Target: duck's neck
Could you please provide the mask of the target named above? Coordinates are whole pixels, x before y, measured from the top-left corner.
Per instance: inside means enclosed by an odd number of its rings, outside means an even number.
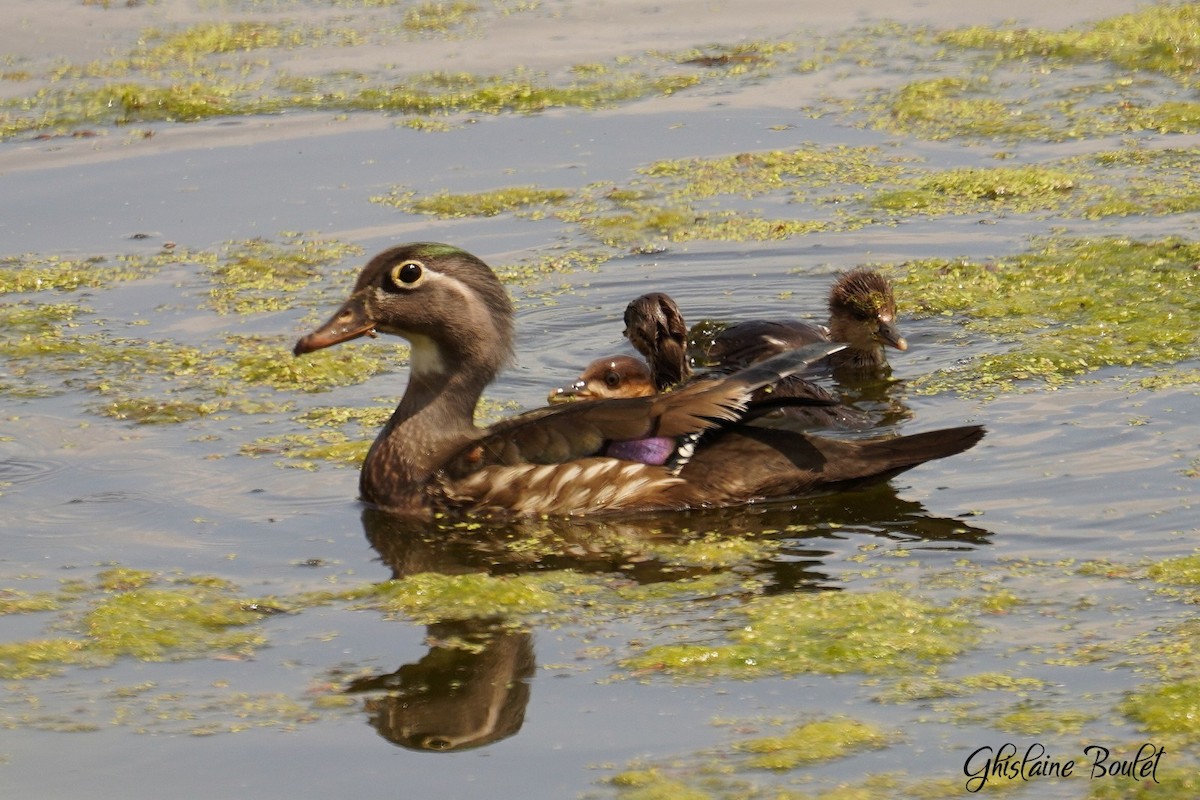
[[[847,344],[845,349],[832,354],[828,357],[830,365],[837,369],[861,371],[880,370],[888,363],[882,346],[865,331],[862,322],[844,320],[838,314],[832,314],[828,326],[831,341]]]
[[[414,342],[408,386],[396,409],[369,450],[360,475],[360,493],[365,501],[391,508],[420,508],[426,505],[425,488],[429,480],[451,454],[479,434],[473,419],[477,403],[484,389],[497,373],[497,366],[447,364],[431,341]]]
[[[851,344],[844,349],[832,354],[828,357],[830,365],[837,369],[857,371],[880,371],[888,364],[882,347],[875,345],[864,347],[856,346]],[[839,341],[836,336],[831,338],[835,341]]]
[[[642,353],[647,359],[657,390],[662,391],[672,388],[690,378],[691,370],[686,350],[686,344],[667,339],[659,342],[656,352]]]

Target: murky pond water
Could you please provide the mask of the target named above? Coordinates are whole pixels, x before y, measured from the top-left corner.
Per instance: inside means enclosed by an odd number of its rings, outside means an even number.
[[[1002,20],[961,3],[827,9],[757,2],[695,14],[687,4],[242,2],[180,2],[0,4],[24,35],[3,34],[4,141],[0,142],[0,406],[0,787],[6,797],[380,796],[562,798],[964,796],[984,757],[1011,741],[1019,753],[988,778],[1038,797],[1195,797],[1200,683],[1194,652],[1200,455],[1194,315],[1200,311],[1195,196],[1200,130],[1165,114],[1195,106],[1196,67],[1087,59],[935,38],[938,31]],[[746,509],[588,520],[412,526],[358,504],[356,462],[405,385],[405,350],[380,338],[294,361],[291,344],[335,308],[369,254],[410,239],[453,242],[484,258],[504,276],[518,308],[518,360],[486,393],[488,419],[537,404],[593,358],[620,351],[623,306],[645,290],[669,291],[692,320],[824,315],[825,296],[836,272],[870,262],[895,275],[908,351],[891,357],[901,432],[981,422],[989,433],[977,448],[868,489]],[[288,96],[274,112],[178,122],[138,100],[116,116],[81,87],[173,80],[163,48],[219,20],[262,24],[190,72],[215,107],[230,93],[229,75],[274,75],[254,92]],[[607,98],[551,102],[539,113],[472,107],[504,86],[422,116],[363,111],[348,84],[379,88],[422,68],[511,77],[518,64],[559,85],[602,75]],[[1023,25],[1095,31],[1139,3],[1007,7]],[[566,200],[454,214],[514,186],[562,190]],[[1127,762],[1148,742],[1154,775],[1093,777],[1094,745]],[[105,49],[69,56],[47,14],[99,35]],[[462,91],[471,81],[442,75],[425,86]],[[261,44],[281,30],[301,37],[292,44]],[[653,92],[628,85],[687,77]],[[1073,776],[1045,777],[1073,758]],[[1007,772],[1033,746],[1024,774]],[[526,96],[545,87],[522,72]]]

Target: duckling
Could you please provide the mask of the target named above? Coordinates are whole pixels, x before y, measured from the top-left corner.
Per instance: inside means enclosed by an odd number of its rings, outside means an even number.
[[[758,425],[744,417],[754,391],[805,369],[842,347],[825,343],[781,354],[715,380],[699,381],[667,393],[548,406],[480,428],[472,421],[481,393],[513,356],[514,323],[511,303],[499,279],[482,260],[457,247],[436,243],[412,243],[391,248],[373,257],[361,271],[350,296],[325,324],[299,340],[293,350],[297,356],[378,332],[405,337],[411,345],[409,383],[399,403],[368,452],[360,474],[360,496],[366,502],[394,512],[428,517],[445,512],[570,515],[615,511],[661,511],[746,504],[880,481],[931,459],[955,455],[973,446],[985,435],[982,426],[970,425],[881,440],[839,440]],[[669,453],[621,452],[621,443],[643,443],[656,439],[670,443]]]
[[[705,350],[706,359],[723,366],[743,366],[776,353],[821,341],[835,341],[847,344],[845,349],[829,357],[828,365],[835,373],[858,372],[880,373],[889,369],[884,346],[906,351],[908,344],[896,327],[896,304],[891,281],[877,271],[861,267],[842,274],[831,288],[828,300],[829,318],[827,327],[800,320],[752,320],[734,324],[717,333]]]
[[[580,399],[603,399],[650,396],[657,392],[650,370],[647,365],[638,359],[624,354],[593,360],[571,385],[557,388],[551,391],[547,399],[551,404]]]

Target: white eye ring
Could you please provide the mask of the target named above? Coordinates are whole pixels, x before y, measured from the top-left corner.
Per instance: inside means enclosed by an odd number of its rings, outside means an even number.
[[[407,260],[392,267],[389,278],[396,288],[411,288],[420,284],[425,276],[425,267],[421,262],[413,260]]]

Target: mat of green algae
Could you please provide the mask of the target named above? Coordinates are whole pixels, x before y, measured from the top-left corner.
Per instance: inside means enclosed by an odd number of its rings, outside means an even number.
[[[1151,560],[1097,532],[1113,562],[964,557],[955,563],[887,539],[887,521],[830,528],[822,517],[789,525],[699,517],[682,537],[660,521],[519,531],[466,561],[470,576],[419,572],[387,582],[365,564],[326,572],[324,581],[277,577],[252,590],[212,569],[95,568],[63,582],[37,570],[5,580],[4,615],[34,621],[36,636],[11,638],[0,653],[13,693],[2,725],[27,732],[116,729],[195,734],[334,726],[365,713],[344,688],[370,666],[288,640],[298,628],[312,642],[348,634],[362,615],[399,627],[485,618],[498,631],[536,631],[552,642],[547,670],[579,670],[599,686],[643,685],[660,690],[664,709],[686,689],[746,692],[776,680],[812,698],[836,690],[858,700],[847,713],[762,700],[744,713],[694,713],[709,747],[655,745],[648,756],[607,760],[571,782],[600,797],[751,797],[962,796],[956,756],[912,761],[918,744],[1033,737],[1073,754],[1094,738],[1124,752],[1150,736],[1178,755],[1194,748],[1195,679],[1188,614],[1193,556],[1183,535],[1169,544],[1185,555]],[[541,75],[424,75],[398,90],[356,75],[259,85],[240,76],[271,66],[224,57],[355,38],[348,30],[270,25],[155,32],[111,65],[61,70],[64,85],[33,103],[44,130],[294,108],[507,112],[622,103],[697,86],[734,87],[810,70],[891,64],[897,42],[918,52],[953,53],[970,65],[967,78],[920,80],[812,109],[904,136],[993,144],[998,166],[955,167],[886,147],[817,146],[645,163],[623,180],[568,189],[519,183],[499,191],[362,193],[412,215],[494,218],[509,229],[552,222],[579,254],[496,264],[525,310],[560,292],[555,280],[586,280],[630,249],[646,252],[694,241],[766,244],[814,233],[842,234],[967,217],[1028,220],[1043,236],[988,259],[930,259],[882,264],[897,279],[905,314],[968,348],[963,363],[909,376],[913,387],[942,398],[1064,388],[1082,381],[1116,382],[1135,394],[1194,386],[1196,244],[1182,233],[1129,237],[1116,224],[1148,219],[1187,222],[1196,208],[1188,171],[1195,145],[1167,149],[1110,141],[1088,155],[1041,159],[1023,153],[1030,144],[1142,131],[1195,132],[1191,102],[1130,102],[1195,80],[1191,51],[1171,38],[1192,11],[1184,5],[1083,27],[1083,34],[876,30],[835,42],[712,46],[576,67],[561,85]],[[5,390],[10,398],[67,397],[91,420],[192,427],[186,437],[222,436],[218,456],[255,455],[261,468],[355,463],[388,407],[377,382],[346,407],[325,400],[380,375],[397,387],[404,346],[338,349],[300,363],[284,357],[290,336],[239,330],[281,310],[315,323],[337,305],[360,257],[356,244],[282,233],[276,241],[250,241],[150,257],[25,255],[6,262]],[[124,319],[95,313],[89,293],[147,280],[165,268],[195,270],[201,286],[192,312],[229,318],[222,336],[184,343],[158,333],[170,309],[140,310]],[[775,593],[792,548],[814,536],[845,537],[824,555],[838,593]],[[288,690],[246,689],[224,676],[189,691],[172,685],[189,665],[258,664]],[[1079,781],[1030,788],[1072,797],[1134,796],[1151,786]],[[1193,796],[1192,762],[1169,759],[1154,796]],[[1073,86],[1071,72],[1099,55],[1136,74]],[[433,5],[436,35],[451,34],[483,10]],[[174,65],[209,59],[207,80],[167,90]],[[1141,48],[1114,48],[1114,30],[1144,32]],[[97,710],[76,719],[55,705],[56,694]],[[1101,235],[1083,237],[1059,229],[1099,221]],[[1174,472],[1179,492],[1196,494],[1183,462]],[[450,641],[451,647],[486,648],[486,637]],[[115,77],[134,83],[91,89],[85,83]],[[1114,96],[1122,100],[1109,114],[1093,113]],[[1017,539],[1022,531],[1002,524],[998,536]],[[12,113],[13,134],[32,117]],[[1033,101],[1014,99],[1037,80]],[[396,28],[422,24],[405,13]]]

